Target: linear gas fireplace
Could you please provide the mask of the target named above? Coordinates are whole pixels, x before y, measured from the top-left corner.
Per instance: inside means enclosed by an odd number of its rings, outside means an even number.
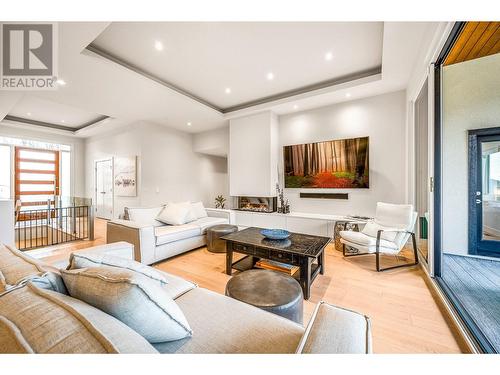
[[[238,196],[237,199],[237,204],[238,210],[246,211],[263,212],[275,212],[277,208],[277,197],[258,197]]]

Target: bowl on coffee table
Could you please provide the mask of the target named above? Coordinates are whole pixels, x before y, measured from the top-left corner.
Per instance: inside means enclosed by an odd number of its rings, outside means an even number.
[[[265,238],[273,240],[283,240],[287,239],[290,235],[290,234],[291,233],[286,230],[280,229],[262,229],[259,233],[265,237]]]

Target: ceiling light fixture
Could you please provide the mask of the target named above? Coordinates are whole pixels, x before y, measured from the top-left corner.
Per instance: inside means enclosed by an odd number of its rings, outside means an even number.
[[[62,121],[61,119],[61,123],[65,123],[65,122],[64,118]]]
[[[333,58],[333,54],[332,52],[328,52],[324,55],[326,56],[324,57],[326,61],[331,61]]]
[[[27,112],[27,116],[31,116],[31,112]]]
[[[56,81],[58,85],[62,86],[66,85],[66,82],[62,79],[57,79],[57,81]]]
[[[267,80],[273,80],[274,78],[274,73],[270,72],[266,75]]]
[[[156,40],[154,44],[155,49],[159,51],[162,51],[164,49],[163,44],[161,41],[157,40]]]
[[[231,88],[227,87],[226,89],[225,87],[225,92],[226,94],[230,94],[231,92]]]
[[[296,103],[293,107],[294,110],[297,110],[299,107]]]
[[[187,126],[191,126],[193,124],[191,122],[187,122]]]
[[[352,97],[351,96],[351,94],[349,93],[347,93],[345,94],[346,98]]]

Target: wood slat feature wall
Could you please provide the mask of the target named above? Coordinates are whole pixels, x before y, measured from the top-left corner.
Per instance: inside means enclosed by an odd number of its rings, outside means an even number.
[[[500,22],[467,22],[450,52],[446,58],[444,64],[445,66],[495,54],[500,52]]]

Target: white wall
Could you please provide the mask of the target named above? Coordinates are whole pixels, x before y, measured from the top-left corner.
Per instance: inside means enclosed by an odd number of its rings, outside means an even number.
[[[266,111],[256,114],[230,120],[230,140],[229,163],[230,192],[231,196],[247,196],[268,197],[276,195],[276,184],[278,180],[277,167],[278,124],[276,115],[270,111]]]
[[[115,156],[123,156],[138,155],[138,197],[114,197],[114,217],[122,213],[125,206],[152,206],[165,203],[169,201],[202,200],[206,206],[214,206],[213,200],[218,193],[227,196],[228,189],[226,158],[200,154],[193,151],[193,138],[191,134],[182,132],[146,122],[140,122],[106,135],[88,138],[85,145],[86,155],[85,163],[86,177],[86,191],[88,195],[93,196],[94,182],[94,161]]]
[[[338,139],[369,136],[370,170],[370,189],[322,189],[321,192],[349,192],[349,200],[334,200],[299,198],[300,189],[285,189],[285,195],[290,201],[292,211],[320,213],[374,215],[376,201],[399,203],[405,202],[405,178],[406,174],[405,151],[406,92],[400,91],[378,96],[346,102],[318,109],[280,116],[279,120],[280,160],[280,180],[283,174],[282,146],[287,145]]]
[[[227,157],[229,150],[229,126],[211,130],[193,134],[193,150],[196,152],[211,155],[219,156],[223,157]]]
[[[63,135],[55,132],[39,131],[19,125],[12,124],[8,124],[4,122],[0,122],[0,135],[3,136],[23,139],[63,144],[71,146],[72,154],[72,174],[71,178],[72,182],[72,195],[79,197],[87,197],[85,186],[85,169],[84,140],[79,138]]]
[[[0,199],[0,244],[4,244],[12,246],[15,246],[15,240],[14,217],[14,201],[10,200]]]
[[[442,198],[443,212],[443,251],[458,254],[467,254],[468,248],[468,147],[467,130],[500,126],[500,54],[494,55],[448,66],[443,69],[443,150]]]

